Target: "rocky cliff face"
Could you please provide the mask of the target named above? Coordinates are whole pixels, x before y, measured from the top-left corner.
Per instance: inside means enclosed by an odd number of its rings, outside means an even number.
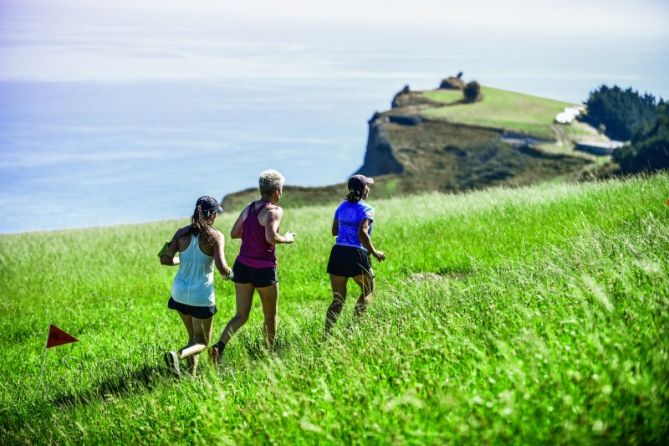
[[[405,170],[403,166],[396,158],[386,130],[385,122],[387,118],[383,114],[376,113],[368,122],[369,130],[366,151],[363,166],[355,173],[369,176],[373,176],[396,173],[401,173]]]

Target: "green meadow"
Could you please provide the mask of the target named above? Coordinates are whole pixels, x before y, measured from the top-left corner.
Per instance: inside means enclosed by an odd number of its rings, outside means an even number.
[[[478,125],[486,127],[500,128],[509,131],[517,132],[544,139],[554,139],[555,137],[551,127],[557,114],[572,104],[564,102],[496,88],[481,86],[483,100],[470,104],[461,103],[462,92],[458,90],[438,90],[422,92],[426,97],[445,104],[445,107],[431,108],[422,112],[429,117],[472,125]]]
[[[124,226],[0,236],[0,325],[0,444],[507,444],[664,444],[669,436],[669,210],[669,174],[650,177],[581,184],[547,184],[523,188],[495,189],[460,195],[429,194],[381,200],[369,199],[378,210],[372,239],[388,260],[376,265],[377,289],[369,312],[359,320],[352,318],[354,288],[331,339],[321,340],[325,312],[331,298],[325,266],[333,238],[330,234],[333,205],[286,209],[282,228],[299,234],[295,245],[277,247],[281,285],[280,321],[276,351],[270,354],[263,349],[262,316],[257,297],[250,321],[227,347],[224,364],[217,370],[204,361],[199,376],[174,380],[163,371],[162,352],[183,346],[186,334],[176,314],[165,307],[176,268],[161,266],[155,253],[185,220]],[[233,286],[217,276],[215,284],[219,309],[214,321],[217,335],[234,312]],[[49,323],[54,323],[81,341],[48,350],[42,382],[40,371]],[[227,235],[236,214],[223,214],[216,226]],[[231,264],[240,246],[235,240],[226,246],[226,257]]]

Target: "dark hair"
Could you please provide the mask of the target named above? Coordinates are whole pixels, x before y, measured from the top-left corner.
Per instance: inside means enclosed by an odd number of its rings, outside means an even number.
[[[349,178],[347,185],[348,189],[347,200],[350,202],[357,202],[361,200],[368,185],[374,184],[374,180],[372,178],[359,174],[355,174]]]
[[[206,244],[213,244],[213,239],[209,231],[211,225],[208,221],[216,211],[215,209],[203,210],[201,205],[197,205],[191,218],[190,233],[197,236],[202,235]]]
[[[361,200],[363,194],[363,190],[357,190],[351,189],[346,196],[347,201],[352,202],[357,202]]]

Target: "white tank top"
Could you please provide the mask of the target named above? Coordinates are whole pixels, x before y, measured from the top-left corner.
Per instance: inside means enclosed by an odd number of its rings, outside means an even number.
[[[207,306],[211,306],[215,304],[214,290],[213,284],[214,280],[214,258],[203,253],[200,248],[198,236],[191,235],[191,240],[188,248],[179,254],[180,258],[179,268],[174,280],[172,287],[172,298],[176,301],[187,305],[203,307]]]

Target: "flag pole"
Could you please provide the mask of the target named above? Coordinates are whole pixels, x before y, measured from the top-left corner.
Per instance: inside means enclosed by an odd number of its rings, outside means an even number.
[[[44,352],[42,360],[41,368],[40,385],[40,392],[42,391],[44,378],[44,372],[46,355],[48,350],[48,346],[49,336],[51,324],[49,326],[49,332],[47,335],[44,348]]]
[[[49,332],[46,341],[42,360],[40,378],[40,389],[43,390],[44,377],[45,363],[47,351],[50,347],[54,347],[60,345],[67,344],[73,342],[78,342],[78,340],[68,333],[50,323],[49,328]]]

